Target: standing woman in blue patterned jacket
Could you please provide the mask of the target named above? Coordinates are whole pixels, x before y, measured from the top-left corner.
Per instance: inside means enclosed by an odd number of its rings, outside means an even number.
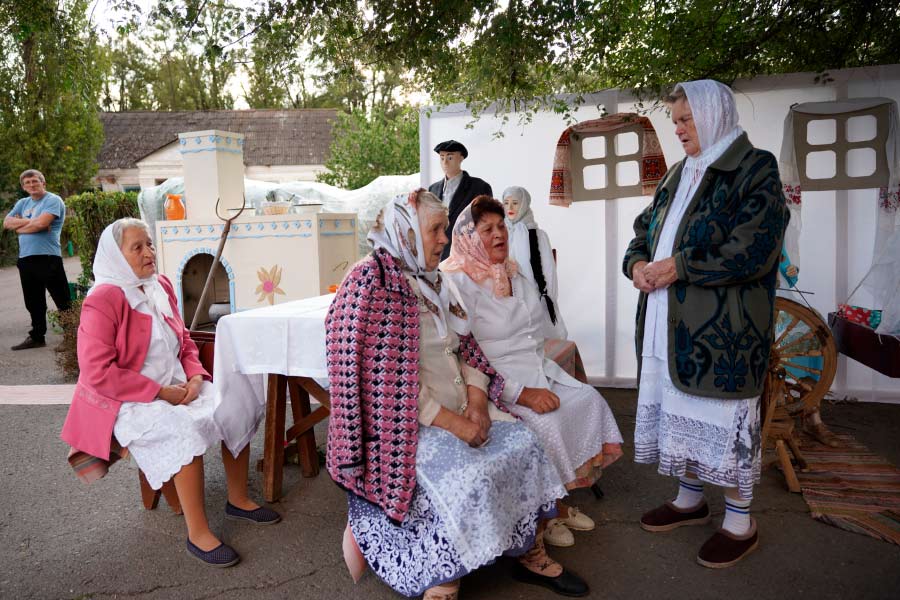
[[[638,217],[624,261],[623,270],[641,292],[637,316],[636,345],[639,363],[639,392],[635,439],[635,460],[640,463],[658,463],[659,474],[680,477],[677,498],[641,516],[641,527],[650,532],[666,532],[682,526],[708,523],[711,515],[703,493],[704,482],[725,488],[726,511],[723,524],[701,548],[696,559],[703,567],[720,568],[731,566],[758,547],[757,525],[749,514],[753,487],[760,475],[760,403],[773,337],[774,301],[780,251],[788,218],[775,156],[753,146],[740,126],[732,90],[718,81],[702,80],[678,84],[666,101],[686,157],[670,169],[657,188],[653,201]]]

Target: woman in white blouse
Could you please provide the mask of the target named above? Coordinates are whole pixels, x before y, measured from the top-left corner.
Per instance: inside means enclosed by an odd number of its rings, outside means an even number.
[[[518,266],[519,274],[531,283],[538,292],[543,309],[544,327],[544,337],[551,339],[567,339],[567,330],[560,311],[558,300],[558,283],[556,266],[549,237],[546,232],[538,227],[530,206],[531,202],[530,194],[524,187],[510,186],[505,189],[502,196],[503,203],[506,214],[506,224],[509,235],[509,256]]]
[[[509,257],[508,237],[502,204],[487,196],[479,196],[460,216],[454,227],[451,256],[440,265],[463,304],[471,330],[491,365],[507,380],[502,399],[512,414],[523,420],[538,436],[569,490],[593,485],[603,468],[620,457],[622,438],[612,413],[602,396],[593,388],[574,379],[555,363],[544,356],[544,307],[533,285],[518,274],[518,266]],[[545,539],[553,545],[573,545],[575,540],[567,529],[592,530],[595,523],[576,508],[560,505],[560,518],[548,526]]]
[[[205,511],[203,454],[220,442],[228,489],[225,518],[267,525],[280,521],[279,514],[252,501],[247,494],[249,446],[246,440],[233,440],[221,423],[249,418],[233,414],[228,404],[218,403],[208,374],[200,364],[197,349],[179,313],[175,292],[169,279],[156,274],[155,251],[145,222],[131,218],[116,221],[103,231],[93,265],[94,284],[82,306],[78,336],[79,381],[60,437],[76,450],[108,461],[112,439],[128,450],[154,490],[173,478],[184,514],[187,534],[186,548],[191,556],[213,567],[229,567],[240,561],[238,553],[211,532]],[[258,412],[244,428],[253,430],[263,415]]]

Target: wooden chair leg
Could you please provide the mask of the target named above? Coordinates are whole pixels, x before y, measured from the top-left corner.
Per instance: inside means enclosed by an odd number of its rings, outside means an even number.
[[[299,455],[299,461],[302,475],[307,478],[317,476],[319,472],[319,467],[314,430],[311,428],[297,438],[296,443]],[[292,413],[295,424],[311,413],[310,401],[308,392],[299,385],[294,379],[288,383],[291,399]]]
[[[800,485],[789,456],[784,440],[778,438],[775,442],[775,446],[787,485],[789,490],[794,493],[801,493]]]
[[[153,490],[146,478],[143,472],[139,469],[139,480],[142,502],[145,509],[150,510],[155,510],[158,505],[161,492],[158,490]]]
[[[280,498],[282,491],[284,452],[286,400],[286,377],[282,375],[271,374],[268,379],[267,406],[266,411],[263,469],[263,496],[267,502],[275,502]]]
[[[171,479],[164,483],[161,489],[162,494],[173,512],[178,515],[182,515],[183,511],[180,502],[175,484],[173,479]]]
[[[787,443],[794,457],[798,464],[798,466],[803,472],[809,469],[808,464],[802,453],[796,440],[792,435],[787,439]]]

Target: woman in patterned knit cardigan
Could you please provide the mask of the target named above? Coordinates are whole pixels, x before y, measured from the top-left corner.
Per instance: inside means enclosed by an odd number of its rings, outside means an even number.
[[[367,566],[400,594],[443,600],[457,598],[460,577],[504,555],[518,556],[516,575],[523,581],[539,584],[569,595],[586,595],[588,586],[546,555],[538,533],[539,522],[553,512],[553,502],[566,492],[534,434],[490,402],[500,397],[504,385],[471,339],[458,337],[455,330],[464,331],[465,313],[453,302],[436,269],[446,241],[447,211],[436,197],[423,190],[390,201],[369,236],[375,252],[352,268],[333,301],[326,322],[326,342],[332,406],[328,430],[327,469],[334,480],[348,492],[348,524],[344,537],[344,556],[355,581]]]

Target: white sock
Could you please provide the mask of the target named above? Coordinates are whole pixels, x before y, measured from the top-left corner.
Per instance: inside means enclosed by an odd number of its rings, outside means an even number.
[[[733,498],[726,495],[725,500],[725,515],[722,528],[736,535],[740,536],[749,533],[751,525],[749,508],[751,504],[751,499]]]
[[[679,478],[679,490],[676,499],[672,502],[678,509],[687,509],[694,508],[700,505],[704,501],[703,489],[703,485],[698,478],[683,476]]]

